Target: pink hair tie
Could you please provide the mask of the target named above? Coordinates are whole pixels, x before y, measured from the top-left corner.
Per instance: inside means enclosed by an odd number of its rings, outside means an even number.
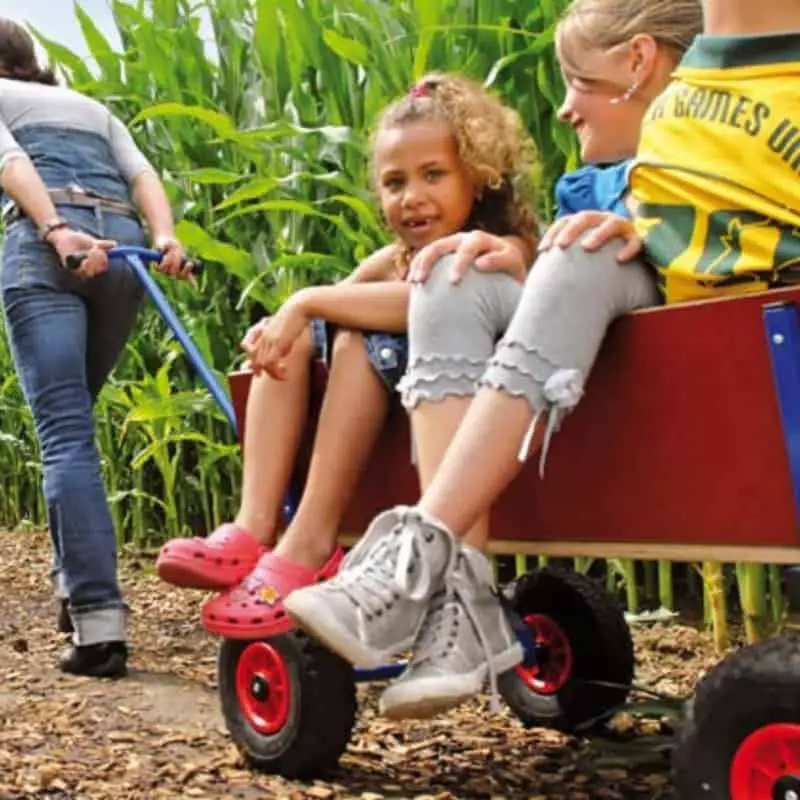
[[[420,82],[410,89],[410,96],[413,98],[420,98],[428,96],[428,85],[424,82]]]

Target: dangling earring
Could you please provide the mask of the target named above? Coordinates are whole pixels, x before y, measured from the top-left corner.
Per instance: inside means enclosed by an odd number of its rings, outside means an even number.
[[[610,104],[620,104],[628,101],[636,94],[640,87],[638,80],[634,79],[634,80],[624,94],[616,98],[610,100]]]

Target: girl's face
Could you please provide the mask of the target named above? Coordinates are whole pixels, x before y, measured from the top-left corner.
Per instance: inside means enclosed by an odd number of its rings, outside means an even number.
[[[476,197],[476,186],[459,154],[456,139],[447,123],[438,119],[409,123],[381,130],[376,137],[374,157],[379,197],[388,226],[413,250],[418,250],[433,241],[461,230],[470,216]]]
[[[582,75],[571,74],[567,69],[562,70],[568,91],[558,114],[560,121],[571,126],[578,136],[582,161],[589,163],[609,163],[633,157],[637,149],[641,124],[648,105],[640,90],[625,99],[625,94],[635,82],[636,74],[626,53],[610,53],[595,49],[582,53],[581,64],[585,71]]]

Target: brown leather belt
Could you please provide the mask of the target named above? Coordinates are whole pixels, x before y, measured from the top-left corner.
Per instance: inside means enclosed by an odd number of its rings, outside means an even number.
[[[106,211],[136,218],[137,214],[134,208],[128,203],[80,189],[67,187],[67,188],[48,189],[48,193],[54,205],[64,205],[85,208],[100,209]],[[23,218],[26,216],[17,204],[12,201],[3,208],[2,219],[6,225]]]

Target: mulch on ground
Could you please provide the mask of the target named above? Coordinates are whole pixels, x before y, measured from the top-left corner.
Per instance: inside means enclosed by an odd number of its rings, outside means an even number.
[[[609,741],[591,742],[542,729],[527,730],[506,710],[494,716],[483,698],[431,721],[391,723],[376,716],[377,685],[360,688],[360,718],[338,772],[327,782],[299,783],[250,771],[227,736],[216,693],[216,640],[206,634],[198,622],[203,593],[174,591],[154,578],[151,564],[139,558],[122,559],[123,582],[132,612],[131,676],[119,682],[101,682],[64,676],[53,667],[65,640],[55,632],[55,610],[47,578],[49,546],[46,534],[0,532],[0,799],[43,798],[66,800],[158,800],[162,798],[360,798],[366,800],[385,798],[527,798],[531,800],[655,800],[672,797],[668,760],[663,753],[665,726],[656,719],[617,718],[615,728],[626,733],[611,751]],[[657,625],[636,631],[638,682],[669,694],[688,694],[699,674],[716,662],[709,638],[689,627]]]

